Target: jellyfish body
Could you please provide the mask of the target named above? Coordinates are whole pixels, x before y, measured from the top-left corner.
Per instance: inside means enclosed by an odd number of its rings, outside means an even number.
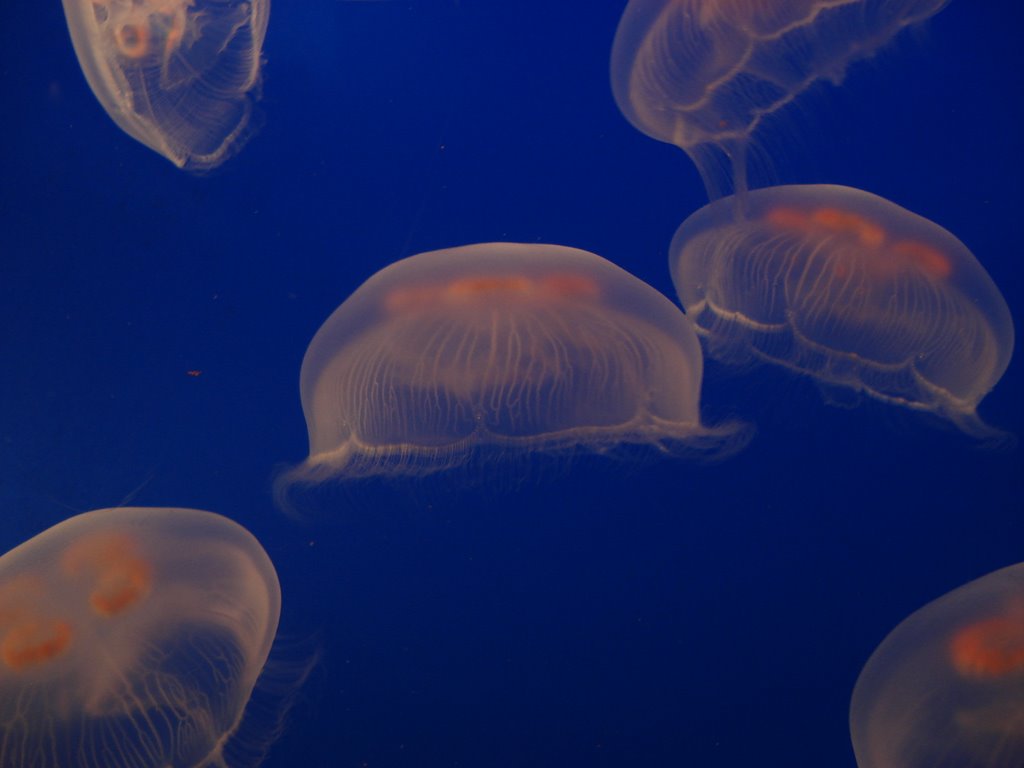
[[[431,252],[404,259],[375,274],[335,311],[315,335],[304,358],[299,385],[311,448],[308,460],[286,478],[285,484],[385,473],[422,474],[464,463],[479,448],[491,447],[503,451],[545,451],[581,447],[598,452],[625,443],[652,445],[712,443],[720,433],[701,425],[698,409],[703,356],[689,320],[669,301],[651,287],[595,254],[562,246],[489,243]]]
[[[850,708],[851,736],[859,768],[934,768],[941,765],[962,768],[1017,768],[1024,763],[1024,563],[992,573],[949,593],[917,611],[892,631],[868,660],[855,685]]]
[[[236,730],[277,631],[281,593],[273,566],[258,542],[244,529],[223,517],[198,510],[119,508],[87,512],[57,525],[0,557],[0,764],[8,768],[135,768],[139,766],[194,768],[224,765],[222,751]]]
[[[870,56],[904,28],[932,16],[945,6],[949,0],[787,0],[783,3],[752,0],[630,0],[620,22],[612,49],[611,71],[614,96],[621,111],[638,130],[658,140],[677,145],[689,154],[699,169],[712,200],[728,186],[720,179],[721,151],[730,158],[736,192],[746,187],[746,148],[762,120],[785,106],[818,80],[841,81],[850,62]]]
[[[873,194],[845,187],[816,185],[775,187],[750,192],[747,217],[736,220],[731,197],[714,202],[689,217],[677,231],[670,249],[670,270],[682,304],[701,332],[710,357],[738,364],[757,358],[814,376],[820,382],[865,393],[877,399],[945,416],[966,432],[980,436],[996,436],[976,415],[977,404],[1002,376],[1012,355],[1014,336],[1011,314],[997,287],[969,250],[954,236],[937,225]]]
[[[106,112],[123,131],[180,167],[198,172],[217,166],[241,148],[251,133],[251,122],[260,79],[260,54],[269,15],[269,0],[64,0],[64,9],[75,51],[88,83]]]

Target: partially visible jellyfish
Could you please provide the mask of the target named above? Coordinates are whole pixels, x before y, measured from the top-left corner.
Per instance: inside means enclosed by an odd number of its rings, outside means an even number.
[[[280,590],[274,567],[259,543],[244,528],[216,514],[188,509],[115,508],[81,514],[55,526],[0,557],[0,764],[7,768],[110,768],[226,766],[223,751],[237,730],[276,633],[280,608]]]
[[[300,388],[309,437],[309,459],[278,482],[279,497],[295,484],[316,484],[329,479],[385,474],[424,474],[465,463],[479,450],[548,452],[580,448],[601,453],[622,444],[709,449],[734,432],[728,427],[713,429],[701,425],[699,407],[703,355],[693,327],[677,307],[651,287],[594,253],[556,245],[488,243],[423,253],[392,264],[369,279],[330,316],[312,340],[301,367]]]
[[[871,56],[907,26],[920,22],[940,11],[949,0],[687,0],[630,0],[618,27],[611,55],[612,88],[620,110],[638,130],[656,139],[681,147],[697,165],[712,200],[727,192],[729,184],[722,179],[722,152],[729,159],[733,189],[740,194],[747,188],[747,148],[762,119],[779,110],[820,79],[839,84],[851,62]]]
[[[238,151],[250,135],[254,105],[260,82],[261,52],[270,10],[269,0],[64,0],[64,9],[75,51],[88,83],[106,112],[123,131],[180,167],[197,172],[213,168]]]
[[[846,187],[815,185],[767,188],[750,192],[746,217],[737,220],[730,197],[715,202],[692,214],[677,231],[670,248],[670,269],[680,300],[701,334],[711,357],[731,363],[763,360],[811,375],[823,383],[862,392],[884,401],[939,414],[969,434],[984,437],[998,434],[977,416],[976,407],[1006,370],[1014,346],[1014,330],[1008,305],[986,271],[963,244],[940,226],[870,193]]]
[[[856,683],[850,707],[851,737],[859,768],[1018,768],[1024,764],[1024,562],[996,571],[944,595],[911,615],[889,634],[867,662]]]

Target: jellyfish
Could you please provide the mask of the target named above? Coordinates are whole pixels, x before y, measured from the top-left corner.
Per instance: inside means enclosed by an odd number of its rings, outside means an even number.
[[[996,438],[998,432],[981,421],[975,408],[1007,369],[1014,343],[1013,319],[1000,291],[966,246],[939,226],[871,193],[840,186],[810,185],[767,188],[750,192],[747,217],[736,220],[730,197],[714,202],[691,215],[676,232],[670,248],[670,270],[680,300],[702,336],[710,357],[730,363],[764,360],[812,376],[823,384],[864,393],[880,400],[943,416],[971,435]]]
[[[670,301],[648,285],[593,253],[557,245],[488,243],[423,253],[394,263],[370,278],[329,317],[311,341],[303,361],[300,379],[301,399],[309,434],[309,459],[279,482],[279,492],[297,483],[313,485],[329,479],[388,474],[425,474],[460,465],[490,448],[495,454],[576,449],[603,452],[622,444],[706,449],[731,433],[731,427],[705,427],[698,412],[703,360],[691,323]]]
[[[226,766],[223,750],[235,734],[277,631],[281,594],[273,565],[255,538],[239,525],[212,513],[187,509],[115,508],[84,513],[60,523],[0,557],[0,764],[8,768],[110,768]]]
[[[850,711],[851,736],[859,768],[1019,768],[1024,762],[1024,562],[996,571],[952,591],[918,610],[893,630],[871,656],[860,675],[853,692]]]
[[[840,84],[850,63],[871,56],[905,27],[923,21],[941,10],[949,0],[788,0],[779,3],[760,0],[630,0],[620,22],[611,54],[611,75],[614,97],[621,111],[637,129],[655,139],[679,146],[691,157],[700,172],[711,200],[720,197],[730,186],[722,177],[724,152],[732,175],[732,187],[740,196],[747,187],[747,150],[759,124],[821,79]]]
[[[270,0],[64,0],[64,9],[76,55],[91,89],[109,116],[126,133],[183,169],[200,172],[217,166],[239,150],[251,134],[255,102],[260,84],[261,50],[269,15]]]

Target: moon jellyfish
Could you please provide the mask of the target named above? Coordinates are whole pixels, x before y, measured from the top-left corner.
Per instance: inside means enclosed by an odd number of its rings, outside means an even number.
[[[998,570],[951,592],[918,610],[891,632],[869,659],[856,683],[850,709],[850,729],[859,768],[935,768],[942,765],[960,768],[1019,768],[1024,762],[1024,563]]]
[[[88,83],[106,112],[123,131],[180,167],[195,171],[214,168],[240,149],[249,136],[254,105],[260,80],[260,54],[269,15],[269,0],[64,0],[64,9],[75,51]]]
[[[615,100],[626,118],[642,133],[684,149],[697,166],[712,200],[729,186],[721,180],[722,152],[730,159],[735,191],[746,190],[747,146],[762,120],[785,106],[820,79],[840,83],[850,62],[873,55],[905,27],[924,20],[941,10],[949,0],[653,0],[630,0],[616,32],[611,58],[611,78]]]
[[[737,219],[731,197],[714,202],[691,215],[678,230],[671,245],[670,268],[681,302],[697,326],[712,357],[735,364],[760,359],[814,376],[821,382],[866,393],[881,400],[942,415],[967,432],[981,437],[995,433],[976,415],[976,407],[1004,373],[1013,352],[1014,332],[1010,312],[998,288],[968,249],[950,233],[935,224],[873,194],[840,186],[785,186],[751,191],[745,218]]]
[[[0,557],[0,764],[8,768],[110,768],[226,766],[222,752],[235,734],[277,631],[281,595],[274,567],[256,539],[239,525],[213,513],[184,509],[115,508],[89,512],[64,521]]]
[[[651,287],[594,253],[556,245],[488,243],[423,253],[392,264],[369,279],[328,318],[310,343],[300,371],[301,398],[309,435],[309,459],[278,482],[279,500],[294,483],[315,484],[329,479],[382,474],[425,474],[464,463],[479,452],[553,451],[582,448],[599,453],[624,443],[656,446],[669,451],[676,446],[709,448],[731,433],[729,428],[710,429],[701,424],[699,410],[703,358],[694,329],[677,307]]]

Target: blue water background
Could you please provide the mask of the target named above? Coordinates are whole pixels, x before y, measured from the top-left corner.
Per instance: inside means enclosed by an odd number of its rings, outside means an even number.
[[[578,0],[343,2],[276,2],[265,47],[264,128],[241,154],[209,177],[187,176],[116,128],[91,94],[77,65],[58,0],[0,6],[0,552],[77,512],[121,503],[208,508],[236,519],[257,534],[279,569],[284,595],[283,633],[301,648],[318,642],[322,661],[296,702],[290,726],[266,762],[267,767],[646,766],[854,768],[846,711],[859,668],[888,631],[912,611],[957,585],[1024,558],[1024,463],[1021,449],[988,452],[951,430],[880,405],[830,407],[811,382],[762,368],[739,376],[709,365],[703,398],[708,421],[740,418],[758,427],[749,449],[728,461],[707,466],[670,459],[616,464],[587,461],[498,489],[470,486],[458,475],[423,492],[363,486],[340,498],[328,520],[300,525],[274,509],[269,495],[273,471],[304,458],[306,441],[296,382],[305,345],[328,314],[368,276],[400,257],[440,247],[495,240],[568,244],[604,255],[672,297],[665,250],[677,224],[706,201],[697,174],[683,152],[640,135],[621,117],[610,95],[607,60],[622,2]],[[844,183],[875,192],[944,225],[975,251],[1018,317],[1024,315],[1021,7],[1015,0],[955,0],[932,23],[851,72],[841,88],[819,87],[766,132],[779,182]],[[1019,354],[980,411],[990,423],[1024,436],[1024,362]]]

